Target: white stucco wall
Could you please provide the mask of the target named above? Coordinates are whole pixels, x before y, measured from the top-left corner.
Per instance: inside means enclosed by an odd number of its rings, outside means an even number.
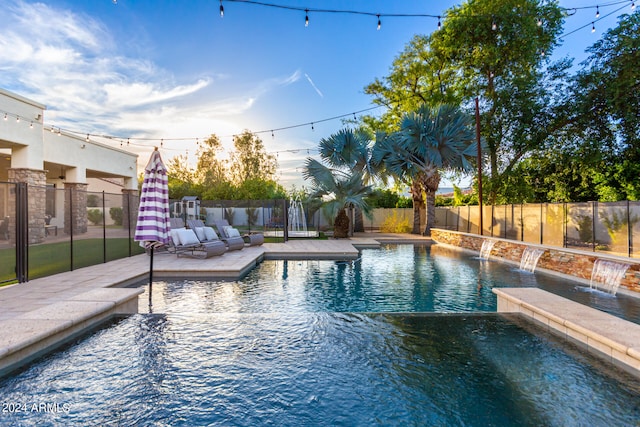
[[[86,141],[86,137],[60,132],[54,128],[55,132],[50,131],[51,127],[44,122],[46,106],[0,88],[0,148],[10,150],[11,161],[9,167],[39,170],[45,170],[49,167],[63,168],[66,182],[87,183],[87,176],[96,177],[123,178],[125,189],[133,190],[137,189],[137,155],[93,140]]]

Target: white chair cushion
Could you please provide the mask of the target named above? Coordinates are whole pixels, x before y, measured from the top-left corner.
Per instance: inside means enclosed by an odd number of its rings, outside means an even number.
[[[194,230],[196,234],[196,235],[200,241],[204,241],[207,240],[206,235],[205,237],[205,232],[203,227],[195,227]]]
[[[174,246],[176,246],[180,245],[180,240],[178,232],[178,229],[171,229],[170,232],[170,236]]]
[[[210,240],[217,240],[219,239],[218,236],[215,231],[212,227],[204,227],[203,229],[205,236],[205,240],[209,241]]]
[[[240,235],[239,231],[231,226],[227,226],[226,228],[225,226],[225,233],[226,233],[228,237],[240,237]]]
[[[178,232],[181,246],[182,245],[189,245],[198,244],[199,242],[198,238],[194,231],[190,229],[179,229]]]

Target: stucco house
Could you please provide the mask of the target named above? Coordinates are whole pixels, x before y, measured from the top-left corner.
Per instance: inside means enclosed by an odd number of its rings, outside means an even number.
[[[44,123],[46,106],[6,90],[0,89],[0,219],[6,218],[10,229],[15,226],[16,193],[13,189],[18,187],[15,183],[24,183],[28,192],[28,227],[29,243],[36,243],[44,240],[47,222],[67,232],[73,223],[73,231],[80,233],[86,230],[87,191],[90,181],[101,182],[107,180],[120,189],[124,197],[137,196],[137,155],[87,138],[65,132]],[[62,215],[61,211],[69,206],[73,206],[72,215]],[[47,198],[63,197],[58,203],[47,203]],[[69,191],[47,191],[52,189],[63,189]]]

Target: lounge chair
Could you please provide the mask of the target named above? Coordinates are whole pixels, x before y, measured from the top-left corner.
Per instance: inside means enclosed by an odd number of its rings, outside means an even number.
[[[207,227],[201,220],[197,220],[187,220],[187,223],[190,229],[194,231],[202,243],[213,241],[224,242],[228,250],[240,250],[244,248],[244,241],[241,237],[235,238],[226,238],[223,236],[218,237],[218,235],[212,227]]]
[[[223,238],[230,238],[232,234],[235,236],[241,237],[245,243],[246,243],[250,246],[255,246],[264,244],[264,235],[261,233],[240,234],[239,230],[229,225],[228,220],[220,220],[215,222],[216,227]]]
[[[174,253],[178,256],[184,255],[203,259],[222,254],[226,252],[227,246],[220,240],[213,240],[205,242],[200,241],[194,230],[185,228],[182,219],[178,218],[171,218],[171,229],[170,233],[171,239],[171,243],[166,247],[170,253]]]

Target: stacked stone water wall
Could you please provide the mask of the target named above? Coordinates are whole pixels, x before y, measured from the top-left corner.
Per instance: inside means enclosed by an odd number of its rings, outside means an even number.
[[[613,261],[630,264],[625,276],[619,285],[628,290],[640,293],[640,260],[611,256],[606,254],[552,247],[545,247],[524,242],[514,241],[439,229],[432,229],[431,237],[433,241],[479,252],[482,246],[483,240],[492,239],[496,241],[489,257],[519,263],[522,257],[522,253],[528,245],[546,250],[538,261],[537,268],[548,270],[586,280],[590,280],[595,260],[599,258],[609,259]]]

